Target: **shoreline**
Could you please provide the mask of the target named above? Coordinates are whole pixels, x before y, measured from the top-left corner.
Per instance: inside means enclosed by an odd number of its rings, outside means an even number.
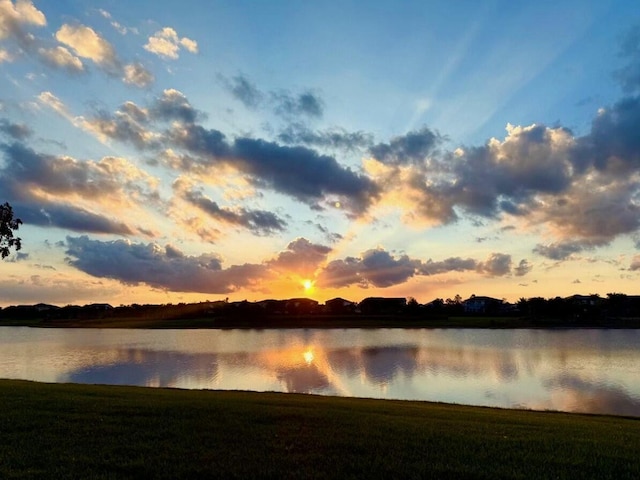
[[[586,321],[569,321],[550,318],[535,319],[520,317],[498,317],[468,316],[437,318],[430,318],[399,316],[358,316],[294,315],[256,318],[228,318],[200,317],[186,318],[118,317],[62,319],[4,319],[0,321],[0,326],[19,326],[43,328],[113,328],[136,329],[295,329],[303,328],[316,329],[338,329],[361,328],[365,329],[386,328],[420,329],[453,328],[506,329],[640,329],[640,318],[593,319]]]

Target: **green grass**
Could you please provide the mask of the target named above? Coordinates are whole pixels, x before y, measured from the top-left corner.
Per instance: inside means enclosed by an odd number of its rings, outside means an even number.
[[[640,419],[506,410],[427,403],[324,397],[291,394],[193,391],[143,388],[48,384],[4,380],[0,382],[0,478],[90,478],[103,479],[128,478],[445,478],[547,478],[552,479],[586,478],[611,479],[640,478]]]

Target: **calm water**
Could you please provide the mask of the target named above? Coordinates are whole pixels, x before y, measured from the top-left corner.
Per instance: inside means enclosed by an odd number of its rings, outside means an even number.
[[[259,330],[165,330],[37,329],[14,327],[0,327],[0,377],[52,382],[67,382],[209,389],[297,392],[331,395],[437,401],[477,405],[618,414],[640,416],[640,330],[512,330],[427,329]]]

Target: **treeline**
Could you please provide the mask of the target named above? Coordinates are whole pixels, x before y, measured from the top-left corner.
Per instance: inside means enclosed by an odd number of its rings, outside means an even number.
[[[544,298],[540,297],[522,298],[517,303],[510,303],[500,299],[475,295],[463,300],[458,294],[453,298],[446,299],[437,298],[423,305],[413,298],[368,297],[359,303],[340,298],[331,299],[323,304],[309,298],[231,302],[227,300],[172,304],[136,304],[114,307],[108,304],[70,305],[62,307],[45,304],[11,306],[0,309],[0,320],[40,320],[46,322],[55,322],[61,320],[126,319],[170,320],[191,319],[209,319],[223,321],[261,324],[267,319],[281,319],[307,317],[345,318],[386,317],[429,320],[439,320],[457,317],[500,317],[514,320],[514,325],[541,324],[598,325],[606,320],[640,319],[640,297],[617,293],[610,293],[605,297],[594,295],[575,295],[568,297]]]

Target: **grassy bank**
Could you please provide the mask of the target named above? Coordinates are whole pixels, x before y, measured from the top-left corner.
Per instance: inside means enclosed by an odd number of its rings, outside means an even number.
[[[280,394],[192,391],[141,388],[43,384],[0,380],[0,478],[437,478],[584,478],[611,479],[640,478],[640,420],[611,417],[516,411],[413,402],[371,400]]]

